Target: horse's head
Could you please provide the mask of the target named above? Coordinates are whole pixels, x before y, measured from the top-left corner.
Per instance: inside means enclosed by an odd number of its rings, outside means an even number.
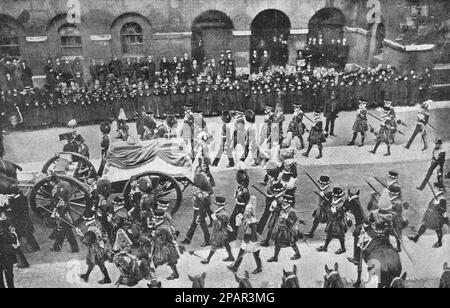
[[[300,288],[299,281],[297,275],[297,267],[295,264],[293,267],[293,271],[291,272],[286,272],[283,268],[283,272],[282,283],[281,288]]]
[[[344,283],[341,276],[340,276],[338,263],[336,263],[335,262],[334,269],[329,269],[327,265],[325,265],[325,270],[326,274],[324,277],[324,289],[340,289],[344,288]]]
[[[391,284],[391,288],[394,289],[405,289],[406,287],[406,282],[407,274],[406,272],[400,277],[398,277],[393,280]]]
[[[193,289],[200,288],[205,288],[205,284],[206,274],[204,271],[200,276],[196,276],[194,277],[190,275],[188,275],[189,280],[193,283],[192,286]]]
[[[240,278],[236,273],[235,276],[236,282],[239,284],[239,288],[242,289],[249,289],[253,288],[251,284],[249,279],[250,277],[248,271],[245,271],[245,275],[244,278]]]

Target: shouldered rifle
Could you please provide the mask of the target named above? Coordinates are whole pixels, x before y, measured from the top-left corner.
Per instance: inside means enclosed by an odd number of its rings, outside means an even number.
[[[304,171],[307,176],[316,187],[320,190],[322,190],[318,184],[307,171],[304,170]]]
[[[70,223],[69,222],[58,215],[54,216],[54,217],[65,223],[69,226],[76,231],[76,232],[80,237],[84,238],[84,235],[79,228]],[[38,205],[38,208],[40,208],[47,212],[48,213],[52,215],[53,215],[53,212],[42,206]]]
[[[372,185],[368,182],[366,182],[371,189],[378,195],[381,196],[381,194],[375,189],[373,185]]]
[[[254,185],[251,186],[255,189],[255,190],[263,195],[267,198],[269,197],[269,196],[257,187]]]
[[[383,182],[378,178],[374,176],[373,178],[378,182],[385,188],[388,189],[389,187]]]

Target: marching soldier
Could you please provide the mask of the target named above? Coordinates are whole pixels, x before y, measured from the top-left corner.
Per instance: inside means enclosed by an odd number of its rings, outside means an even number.
[[[270,217],[267,226],[268,230],[266,238],[261,245],[263,247],[269,247],[272,237],[274,229],[278,220],[280,216],[281,211],[281,207],[283,200],[283,196],[285,191],[283,185],[279,182],[274,184],[272,188],[274,196],[273,197],[274,199],[270,205],[269,211],[270,213]]]
[[[417,116],[417,124],[412,136],[411,137],[405,147],[406,149],[410,149],[411,146],[413,142],[419,133],[423,134],[422,135],[423,146],[423,151],[427,150],[428,148],[427,131],[427,126],[429,125],[430,113],[429,108],[430,110],[430,103],[433,101],[427,101],[422,104],[421,103],[420,109]]]
[[[213,230],[211,236],[211,244],[212,248],[207,258],[201,261],[202,264],[209,264],[212,257],[219,248],[225,248],[228,254],[227,258],[222,261],[227,262],[234,262],[235,260],[233,256],[231,248],[229,243],[228,232],[228,227],[229,221],[228,214],[225,208],[227,204],[226,199],[222,197],[216,197],[213,203],[217,208],[213,213]]]
[[[310,152],[315,144],[316,146],[317,144],[319,151],[319,155],[315,158],[319,159],[323,157],[323,143],[326,142],[327,134],[327,133],[323,131],[323,124],[322,120],[318,119],[315,119],[315,123],[313,127],[311,128],[310,133],[308,139],[309,144],[308,148],[306,152],[302,154],[305,157],[309,157]]]
[[[78,253],[79,249],[77,241],[73,232],[71,224],[74,222],[70,214],[69,206],[70,208],[69,200],[72,195],[72,187],[68,182],[62,181],[57,184],[56,191],[57,196],[59,199],[55,207],[52,217],[56,217],[56,239],[52,248],[51,251],[60,252],[66,238],[71,248],[71,253]],[[77,233],[81,233],[79,229],[76,229]]]
[[[281,248],[285,248],[290,247],[294,250],[295,254],[291,259],[292,261],[299,260],[301,257],[296,241],[304,236],[301,233],[298,228],[298,219],[296,215],[294,210],[295,202],[292,196],[288,195],[284,195],[283,200],[281,204],[281,210],[280,215],[277,222],[274,230],[273,237],[275,244],[275,249],[274,256],[267,261],[268,263],[278,262],[278,258]]]
[[[437,235],[438,241],[434,244],[433,248],[438,248],[442,247],[443,243],[443,226],[446,224],[450,226],[449,219],[447,216],[447,202],[444,194],[445,192],[445,187],[439,183],[435,183],[434,187],[438,190],[435,193],[435,197],[429,202],[427,210],[423,217],[423,222],[421,226],[417,235],[413,237],[408,238],[415,243],[417,243],[422,235],[429,229],[435,231]]]
[[[367,103],[364,101],[360,101],[359,108],[357,112],[356,118],[355,122],[353,126],[353,137],[351,141],[349,142],[348,146],[352,146],[356,144],[355,143],[358,133],[361,134],[361,142],[360,147],[363,147],[365,141],[366,133],[369,129],[367,115],[367,108],[366,110]]]
[[[14,196],[9,199],[9,206],[11,210],[11,223],[15,228],[17,235],[18,239],[25,238],[27,242],[31,247],[33,252],[39,251],[40,247],[36,239],[33,234],[34,230],[33,223],[29,215],[28,204],[28,199],[23,193],[17,186],[13,185],[8,190],[8,194]]]
[[[324,245],[317,249],[318,252],[328,252],[328,247],[332,239],[338,239],[340,243],[341,247],[336,253],[336,255],[340,255],[346,253],[345,239],[345,235],[347,232],[347,228],[345,214],[345,203],[349,201],[345,200],[344,201],[345,193],[341,188],[335,188],[333,189],[329,220],[327,226],[325,230],[327,237]]]
[[[320,195],[318,207],[314,210],[313,215],[314,219],[313,221],[313,225],[310,232],[304,235],[309,238],[313,238],[316,230],[319,224],[327,224],[329,220],[331,206],[332,196],[332,192],[330,189],[331,181],[330,177],[326,176],[321,176],[317,182],[320,188]]]
[[[267,183],[267,188],[265,198],[266,196],[265,205],[265,209],[258,223],[257,230],[258,234],[262,234],[265,228],[271,214],[271,210],[272,204],[278,197],[274,190],[274,186],[280,183],[280,168],[279,164],[275,161],[269,161],[265,167],[266,171]]]
[[[106,243],[102,237],[101,231],[95,227],[89,227],[88,230],[89,230],[84,236],[83,242],[88,248],[88,252],[86,258],[86,263],[88,267],[86,273],[80,275],[80,278],[87,283],[92,272],[95,266],[98,266],[105,278],[97,282],[101,285],[110,284],[111,280],[105,264],[108,259],[108,253],[106,249]]]
[[[430,166],[424,179],[422,183],[417,189],[423,191],[425,187],[429,181],[435,170],[437,169],[437,182],[443,185],[444,166],[446,158],[446,152],[442,147],[443,143],[442,139],[438,138],[437,137],[433,151],[432,160]]]
[[[227,168],[231,168],[235,166],[233,154],[232,141],[232,135],[231,133],[232,129],[231,124],[232,117],[229,111],[224,111],[222,115],[222,132],[220,141],[219,150],[214,161],[213,162],[212,166],[217,167],[222,157],[225,151],[229,162]]]
[[[238,219],[242,219],[243,214],[247,205],[250,200],[250,193],[248,187],[250,183],[249,176],[247,170],[238,170],[236,176],[237,187],[235,193],[235,200],[236,204],[234,209],[230,217],[229,224],[228,229],[229,227],[229,238],[230,242],[236,240],[237,236],[238,226],[237,228],[236,222]]]
[[[294,113],[288,128],[286,137],[283,143],[284,147],[290,147],[294,146],[298,150],[304,149],[304,144],[303,135],[306,128],[303,122],[303,118],[304,114],[302,110],[301,105],[294,105]]]
[[[258,244],[257,222],[256,215],[256,197],[252,196],[250,201],[246,207],[244,212],[243,219],[237,221],[237,226],[239,226],[239,240],[241,240],[241,244],[239,253],[234,264],[227,267],[233,272],[237,272],[243,260],[244,255],[247,253],[252,253],[257,267],[252,274],[255,275],[262,273],[262,262],[260,256],[260,248]]]
[[[374,128],[372,126],[370,130],[372,132],[371,133],[375,134],[376,138],[376,143],[374,149],[369,152],[375,155],[376,154],[379,147],[382,142],[386,144],[387,148],[387,152],[385,155],[386,157],[391,155],[391,145],[393,141],[392,133],[390,125],[390,120],[385,120],[384,122],[380,124],[380,128],[378,132],[375,132]]]
[[[18,237],[16,233],[15,229],[11,224],[7,216],[7,206],[0,206],[0,288],[5,288],[5,279],[7,288],[14,288],[14,264],[16,260],[15,255],[15,250],[20,246]]]
[[[194,213],[192,222],[184,240],[181,243],[188,246],[191,242],[198,225],[201,227],[204,237],[204,241],[201,247],[206,247],[210,246],[210,234],[205,220],[207,215],[210,210],[211,201],[212,189],[205,175],[201,174],[197,174],[194,178],[194,184],[199,190],[194,194],[193,205]]]

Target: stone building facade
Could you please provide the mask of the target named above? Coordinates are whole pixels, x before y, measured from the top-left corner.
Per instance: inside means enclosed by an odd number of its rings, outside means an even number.
[[[406,29],[419,29],[418,16],[427,16],[443,10],[449,0],[255,0],[42,0],[5,0],[0,3],[0,52],[19,56],[29,62],[36,75],[42,74],[46,57],[80,57],[87,69],[90,59],[109,59],[114,53],[120,57],[134,57],[152,54],[158,63],[163,54],[170,57],[193,52],[202,37],[207,58],[217,57],[221,50],[228,48],[233,49],[239,68],[248,66],[249,51],[265,33],[269,36],[274,31],[286,33],[290,52],[290,62],[294,62],[296,51],[303,48],[309,36],[323,28],[326,33],[321,35],[337,35],[348,39],[351,51],[348,62],[364,65],[380,62],[390,63],[406,69],[430,66],[433,61],[434,45],[423,42],[418,46],[405,38]],[[369,60],[367,49],[372,31],[376,40],[384,42],[384,57]],[[377,31],[373,31],[373,22],[377,24]],[[375,14],[379,4],[380,15]]]

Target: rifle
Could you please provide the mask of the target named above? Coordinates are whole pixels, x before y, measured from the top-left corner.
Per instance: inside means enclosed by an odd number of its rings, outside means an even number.
[[[65,223],[69,226],[76,231],[77,231],[80,229],[59,216],[56,216],[56,218]],[[53,212],[42,206],[38,205],[38,208],[40,208],[52,215],[53,215]],[[81,233],[76,232],[80,237],[84,238],[84,235],[80,234]]]
[[[384,188],[388,189],[390,188],[386,185],[388,184],[386,184],[376,177],[374,176],[373,178],[383,186]]]
[[[384,123],[385,121],[378,117],[370,113],[367,114],[380,122],[380,123]],[[405,135],[402,131],[398,130],[398,133],[401,135]]]
[[[304,171],[307,176],[316,187],[320,190],[322,190],[320,186],[318,184],[306,170],[304,170]]]
[[[258,192],[263,195],[267,198],[268,198],[268,195],[261,190],[257,187],[254,185],[251,186]]]

